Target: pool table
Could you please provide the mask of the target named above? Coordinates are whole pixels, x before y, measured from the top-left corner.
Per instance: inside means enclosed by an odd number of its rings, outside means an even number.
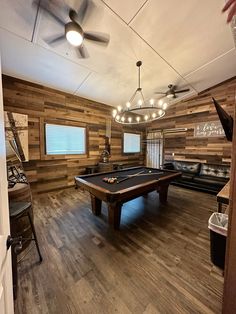
[[[108,206],[108,218],[109,224],[113,226],[115,229],[119,229],[121,214],[121,210],[123,203],[156,190],[159,194],[160,203],[165,203],[167,200],[168,187],[170,182],[177,177],[181,176],[182,173],[171,170],[166,170],[144,167],[135,167],[131,168],[103,173],[99,173],[87,175],[76,176],[75,181],[77,186],[82,188],[90,193],[91,198],[92,210],[95,215],[101,215],[101,205],[102,201],[106,202]],[[116,178],[114,183],[110,183],[104,182],[104,178]]]

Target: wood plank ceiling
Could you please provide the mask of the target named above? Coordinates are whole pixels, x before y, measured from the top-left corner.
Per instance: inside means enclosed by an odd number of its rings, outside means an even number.
[[[90,55],[89,59],[78,59],[75,51],[66,41],[53,48],[47,45],[43,39],[49,36],[64,32],[63,28],[47,14],[39,10],[39,15],[32,5],[32,0],[1,0],[0,21],[0,49],[2,60],[3,73],[64,91],[110,105],[117,105],[125,103],[137,86],[137,72],[135,64],[138,59],[143,60],[142,77],[142,84],[146,98],[152,97],[155,91],[167,91],[167,85],[171,83],[176,84],[180,87],[189,87],[191,91],[181,97],[190,96],[236,75],[236,50],[230,26],[226,25],[226,16],[222,15],[221,11],[224,1],[207,0],[202,3],[196,0],[178,1],[178,6],[174,0],[163,1],[159,0],[94,0],[95,9],[92,14],[85,22],[84,26],[86,30],[100,31],[109,33],[111,38],[109,46],[105,48],[90,43],[86,43]],[[82,0],[65,1],[77,10]]]

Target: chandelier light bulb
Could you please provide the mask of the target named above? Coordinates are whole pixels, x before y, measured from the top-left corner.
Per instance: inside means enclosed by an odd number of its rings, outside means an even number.
[[[150,99],[150,105],[153,106],[154,104],[154,99]]]
[[[115,119],[117,113],[117,110],[114,109],[112,114]]]
[[[122,108],[123,107],[119,106],[117,108],[120,113],[122,109]]]
[[[117,122],[118,121],[120,120],[120,116],[118,114],[116,117]]]
[[[140,122],[140,117],[138,117],[140,116],[136,117],[136,121],[139,122]]]
[[[167,103],[164,103],[162,106],[163,110],[166,110],[167,108]]]
[[[130,108],[131,104],[130,102],[127,102],[126,105],[128,109]]]
[[[141,99],[139,100],[138,101],[138,105],[141,107],[143,103]]]
[[[146,116],[144,118],[146,122],[148,119],[148,115],[144,115]]]
[[[130,123],[132,122],[132,118],[130,116],[128,119],[129,124]]]
[[[156,114],[155,111],[152,115],[152,119],[153,117],[155,120],[156,116]]]
[[[124,122],[125,121],[125,117],[123,116],[122,115],[121,121]]]
[[[163,112],[162,110],[159,110],[158,114],[159,112],[159,116],[160,116],[164,113]]]
[[[163,100],[161,98],[158,103],[159,106],[162,106],[163,104]]]

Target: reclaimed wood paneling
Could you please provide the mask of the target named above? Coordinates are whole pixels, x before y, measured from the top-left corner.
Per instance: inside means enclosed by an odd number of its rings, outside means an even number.
[[[173,133],[165,136],[165,160],[184,160],[197,161],[212,163],[227,163],[231,161],[231,143],[227,141],[225,137],[194,137],[194,129],[195,125],[202,122],[219,121],[215,108],[212,102],[211,97],[215,98],[229,114],[233,115],[235,100],[236,78],[233,79],[206,91],[186,101],[181,102],[171,106],[167,109],[167,113],[164,118],[152,123],[149,129],[187,128],[187,131],[183,133]]]
[[[28,178],[34,193],[40,193],[71,186],[74,184],[74,176],[85,172],[86,167],[98,163],[102,152],[105,147],[106,123],[111,117],[112,107],[86,99],[75,96],[51,89],[46,87],[7,76],[3,76],[3,84],[4,110],[11,112],[22,113],[28,115],[29,132],[29,162],[23,164]],[[60,124],[84,126],[88,128],[88,154],[81,156],[63,156],[60,158],[54,156],[45,158],[45,153],[41,150],[44,146],[44,141],[41,130],[42,123],[47,121]],[[112,121],[111,126],[111,162],[121,162],[128,166],[137,165],[142,165],[144,161],[144,153],[139,154],[127,155],[122,155],[122,135],[124,131],[132,131]]]

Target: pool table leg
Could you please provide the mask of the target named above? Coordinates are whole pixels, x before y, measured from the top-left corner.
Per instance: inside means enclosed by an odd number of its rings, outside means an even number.
[[[157,191],[159,192],[159,198],[160,202],[164,204],[165,203],[167,202],[167,198],[168,192],[169,182],[168,184],[160,185]]]
[[[114,228],[114,229],[118,230],[120,225],[121,213],[122,204],[120,203],[108,203],[108,218],[109,224],[113,226]]]
[[[93,214],[97,216],[101,214],[101,207],[102,201],[96,197],[94,195],[90,194],[91,200],[92,210]]]

